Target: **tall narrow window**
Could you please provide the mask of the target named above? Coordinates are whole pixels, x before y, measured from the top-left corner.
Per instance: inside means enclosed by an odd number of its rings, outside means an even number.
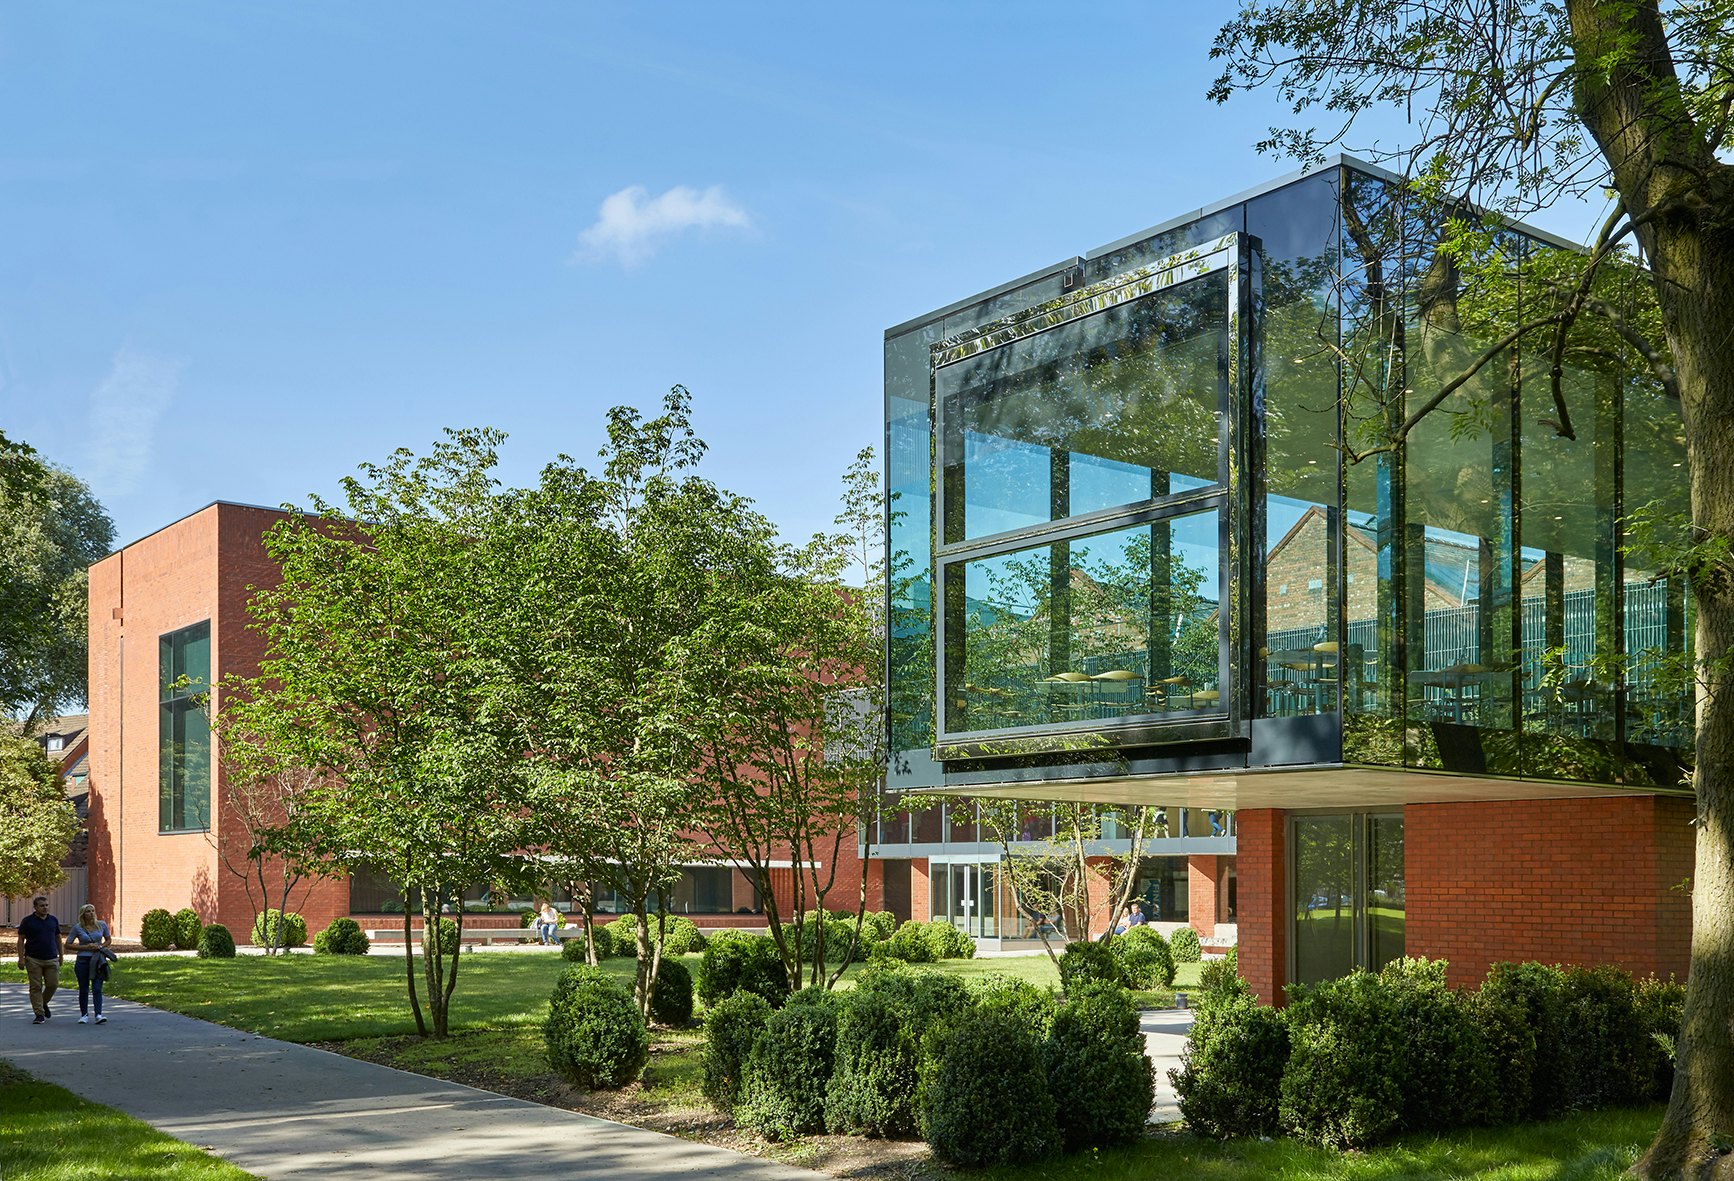
[[[159,647],[159,832],[201,831],[209,828],[211,748],[209,726],[200,698],[208,691],[210,678],[210,623],[205,621],[160,637]]]

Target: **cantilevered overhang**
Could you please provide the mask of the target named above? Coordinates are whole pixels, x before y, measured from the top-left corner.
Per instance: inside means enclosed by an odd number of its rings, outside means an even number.
[[[1691,792],[1678,789],[1638,788],[1555,781],[1516,779],[1375,767],[1335,765],[1292,769],[1218,771],[1187,774],[1049,779],[1038,781],[976,781],[914,791],[908,794],[958,795],[1014,799],[1220,809],[1315,809],[1374,810],[1414,804],[1649,795],[1660,794],[1690,798]]]

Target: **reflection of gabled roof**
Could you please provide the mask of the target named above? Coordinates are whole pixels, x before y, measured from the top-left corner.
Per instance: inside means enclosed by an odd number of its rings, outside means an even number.
[[[88,772],[89,734],[87,713],[49,718],[36,724],[29,735],[56,760],[65,779],[65,791],[69,798],[85,794]]]
[[[1434,594],[1454,606],[1479,598],[1480,555],[1477,547],[1430,529],[1426,536],[1424,577]],[[1267,566],[1308,527],[1315,525],[1322,529],[1327,521],[1323,509],[1311,504],[1269,552],[1266,558]],[[1370,555],[1377,555],[1376,530],[1350,522],[1347,529],[1347,538]],[[1525,579],[1542,564],[1539,560],[1530,564],[1523,574]]]

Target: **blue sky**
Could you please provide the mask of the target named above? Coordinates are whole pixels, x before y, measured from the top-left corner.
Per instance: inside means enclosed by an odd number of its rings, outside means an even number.
[[[127,543],[218,498],[271,505],[332,492],[339,477],[402,446],[423,451],[445,426],[494,425],[509,431],[502,476],[526,484],[554,454],[594,455],[609,405],[653,406],[674,382],[692,388],[711,479],[749,496],[794,539],[830,523],[840,475],[859,447],[880,443],[882,334],[886,326],[1289,171],[1250,146],[1282,113],[1267,94],[1209,105],[1209,43],[1226,6],[1160,4],[444,4],[13,4],[0,12],[0,428],[89,480]],[[1596,213],[1567,210],[1539,224],[1581,240]]]

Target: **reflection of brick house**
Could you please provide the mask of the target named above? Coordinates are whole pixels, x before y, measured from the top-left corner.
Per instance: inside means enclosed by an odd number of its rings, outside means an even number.
[[[224,812],[226,772],[192,702],[166,686],[182,671],[199,683],[256,674],[264,649],[245,609],[253,587],[275,583],[276,572],[262,545],[262,533],[285,515],[277,510],[218,502],[169,525],[95,564],[90,571],[90,698],[91,897],[121,932],[134,936],[145,910],[193,907],[206,922],[222,922],[241,940],[249,934],[254,909],[241,882],[224,864],[217,843],[224,842],[231,864],[244,865],[242,834]],[[762,925],[751,884],[724,862],[690,867],[671,894],[671,907],[707,925]],[[396,889],[369,874],[305,884],[291,898],[313,932],[349,914],[367,926],[392,926]],[[853,907],[863,870],[854,842],[845,839],[830,903]],[[502,913],[472,915],[474,923],[516,925],[523,900],[488,900],[479,888],[471,902]],[[881,904],[882,862],[868,863],[870,903]],[[773,886],[784,899],[792,894],[792,869],[772,869]],[[166,743],[189,758],[165,761],[161,756]]]

